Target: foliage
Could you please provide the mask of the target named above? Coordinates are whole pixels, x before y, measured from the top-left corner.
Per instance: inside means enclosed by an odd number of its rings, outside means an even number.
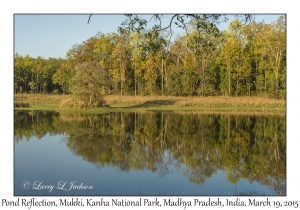
[[[100,67],[94,62],[87,62],[80,64],[76,65],[75,70],[76,73],[72,79],[70,90],[74,95],[74,97],[78,99],[83,102],[84,106],[88,106],[90,107],[95,106],[99,106],[103,105],[104,101],[102,96],[104,95],[105,91],[105,78],[106,76],[104,70]]]
[[[118,33],[103,34],[99,33],[78,45],[74,45],[66,54],[67,59],[43,58],[32,58],[28,55],[23,57],[16,53],[14,60],[14,93],[51,93],[56,89],[63,94],[73,94],[89,106],[97,105],[98,97],[104,94],[135,95],[190,96],[261,96],[278,99],[285,99],[286,95],[286,32],[285,17],[281,16],[278,20],[270,24],[250,22],[252,15],[237,15],[242,19],[230,21],[229,28],[223,31],[218,30],[216,24],[228,20],[228,15],[175,14],[170,16],[170,24],[163,26],[164,15],[153,15],[151,19],[157,21],[152,27],[147,28],[148,21],[137,15],[126,15],[127,19],[122,25]],[[174,38],[172,28],[174,26],[183,28],[187,32]]]

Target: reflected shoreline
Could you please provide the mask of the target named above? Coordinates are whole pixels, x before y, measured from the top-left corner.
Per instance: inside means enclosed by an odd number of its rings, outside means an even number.
[[[170,173],[175,169],[179,171],[192,182],[198,185],[202,184],[220,169],[226,176],[229,183],[236,184],[242,179],[247,179],[250,183],[255,181],[272,189],[276,195],[286,195],[286,121],[285,117],[274,115],[242,115],[189,113],[165,112],[118,112],[101,115],[65,115],[53,112],[15,111],[15,123],[14,136],[16,143],[25,140],[29,141],[32,136],[42,139],[46,134],[55,135],[65,135],[66,147],[76,155],[97,166],[105,166],[116,167],[123,171],[134,171],[149,170],[158,174],[163,177]]]

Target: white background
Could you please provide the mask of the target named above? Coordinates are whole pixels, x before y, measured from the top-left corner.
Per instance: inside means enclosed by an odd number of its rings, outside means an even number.
[[[299,28],[300,22],[299,5],[293,1],[256,0],[248,1],[235,0],[235,1],[218,0],[206,1],[181,1],[175,0],[127,1],[65,1],[59,0],[44,1],[30,0],[22,1],[18,0],[12,1],[5,0],[1,2],[0,11],[0,67],[1,65],[0,88],[1,92],[0,99],[0,129],[1,133],[0,140],[0,168],[0,193],[1,209],[13,209],[8,207],[2,207],[2,199],[13,200],[18,200],[13,195],[13,165],[13,99],[13,15],[15,13],[287,13],[287,78],[287,197],[270,197],[270,201],[279,200],[282,202],[287,200],[294,201],[299,200],[299,150],[299,138],[300,125],[298,119],[299,115],[300,95],[299,93],[300,73],[299,39]],[[47,200],[54,200],[58,201],[60,197],[46,197]],[[241,200],[248,204],[248,197],[240,197]],[[123,197],[129,200],[137,200],[139,197]],[[257,200],[265,200],[267,197],[256,197]],[[193,200],[193,197],[182,197],[186,200]],[[207,201],[209,197],[196,197]],[[187,209],[198,209],[202,207],[187,207]],[[162,204],[164,197],[158,197]],[[225,202],[227,197],[220,197]],[[42,201],[43,197],[37,197],[37,199]],[[21,197],[29,200],[32,197]],[[228,197],[233,201],[236,197]],[[17,209],[27,209],[24,206]],[[55,209],[65,209],[67,208],[59,207]],[[115,207],[105,208],[106,209],[115,209]],[[93,197],[96,201],[100,197]],[[104,200],[111,200],[108,196]],[[92,209],[98,209],[104,207],[96,207]],[[183,207],[178,207],[175,209],[183,209]],[[172,197],[175,201],[178,197]],[[132,209],[132,207],[124,207],[128,209]],[[67,209],[74,209],[74,207],[70,207]],[[85,200],[87,197],[80,197]],[[148,199],[155,199],[155,196]],[[66,198],[71,200],[71,196]],[[36,207],[32,209],[41,209]],[[255,207],[246,207],[250,209]]]

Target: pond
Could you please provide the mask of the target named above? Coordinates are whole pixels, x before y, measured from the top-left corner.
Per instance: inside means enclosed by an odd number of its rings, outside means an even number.
[[[264,115],[246,114],[207,114],[195,112],[116,112],[100,115],[82,115],[60,114],[55,112],[37,111],[15,111],[14,116],[14,196],[27,195],[35,196],[44,195],[68,195],[131,196],[163,196],[170,195],[185,196],[199,196],[278,195],[282,196],[286,195],[286,119],[284,115],[268,114]]]

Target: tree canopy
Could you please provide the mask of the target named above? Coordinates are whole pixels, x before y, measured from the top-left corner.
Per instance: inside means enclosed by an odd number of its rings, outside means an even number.
[[[220,31],[215,24],[219,22],[228,20],[229,15],[207,14],[175,14],[170,16],[170,21],[165,26],[163,21],[164,15],[152,15],[148,21],[137,15],[126,15],[126,19],[120,27],[119,32],[106,34],[99,33],[68,50],[66,59],[44,58],[33,58],[28,55],[23,57],[16,53],[14,60],[14,93],[57,93],[79,95],[84,92],[90,96],[80,97],[88,105],[97,104],[99,94],[138,95],[205,96],[263,96],[284,99],[286,95],[286,29],[285,16],[280,16],[278,20],[269,24],[252,21],[253,15],[238,15],[240,19],[233,19],[226,30]],[[172,30],[174,25],[183,29],[186,33],[174,35]],[[155,22],[147,28],[150,20]]]

